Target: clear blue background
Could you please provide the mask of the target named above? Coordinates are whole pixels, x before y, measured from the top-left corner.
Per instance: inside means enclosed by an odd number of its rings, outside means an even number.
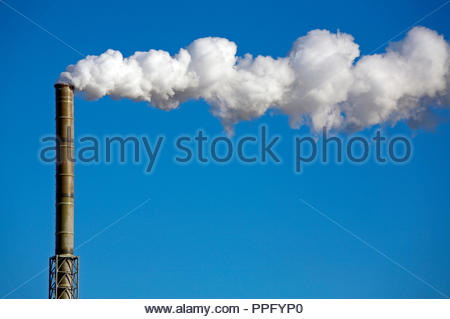
[[[100,137],[111,134],[156,136],[164,133],[167,139],[153,174],[144,174],[145,164],[76,165],[76,245],[86,240],[149,197],[150,202],[76,251],[80,258],[80,298],[438,298],[442,296],[343,231],[300,202],[301,197],[446,294],[450,294],[450,257],[449,150],[450,124],[445,121],[433,131],[411,132],[404,123],[385,130],[386,134],[403,134],[413,137],[414,155],[406,165],[379,165],[370,160],[363,165],[316,163],[305,168],[301,175],[293,174],[292,136],[307,133],[289,128],[286,116],[268,114],[259,120],[238,124],[235,137],[257,133],[260,124],[268,124],[271,133],[283,136],[277,150],[283,160],[283,164],[243,165],[235,161],[228,165],[175,165],[173,139],[181,134],[191,134],[201,127],[211,136],[223,134],[223,128],[203,101],[193,101],[170,113],[127,101],[113,101],[107,98],[92,103],[76,98],[76,135],[93,134]],[[284,57],[296,38],[317,27],[353,34],[363,54],[367,54],[440,5],[442,1],[143,1],[34,1],[8,0],[11,5],[83,53],[99,54],[110,48],[118,49],[128,56],[137,50],[162,49],[174,53],[198,37],[221,36],[237,42],[239,56],[248,53]],[[54,131],[54,81],[67,65],[76,62],[80,56],[19,15],[0,3],[1,67],[0,87],[1,125],[0,190],[0,298],[46,267],[54,247],[54,166],[42,164],[38,158],[41,137]],[[7,298],[47,298],[48,272],[44,271]],[[450,4],[419,23],[450,38]],[[371,136],[372,129],[362,135]]]

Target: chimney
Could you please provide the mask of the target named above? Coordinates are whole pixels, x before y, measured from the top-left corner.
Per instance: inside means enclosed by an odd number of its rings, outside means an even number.
[[[74,128],[73,85],[58,83],[55,85],[56,107],[56,173],[55,177],[56,181],[56,201],[55,205],[56,217],[55,242],[55,256],[50,258],[49,283],[49,299],[69,299],[78,298],[78,256],[73,256],[74,250]]]

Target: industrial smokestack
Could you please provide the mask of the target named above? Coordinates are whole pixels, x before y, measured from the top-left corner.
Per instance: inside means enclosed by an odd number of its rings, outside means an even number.
[[[55,256],[50,258],[49,292],[49,299],[67,299],[78,298],[78,257],[73,255],[74,249],[74,143],[73,139],[74,133],[74,127],[73,86],[66,84],[59,84],[55,84],[56,106],[56,137],[57,141],[56,154],[57,158],[56,163],[56,202],[55,206],[56,214],[55,245]]]

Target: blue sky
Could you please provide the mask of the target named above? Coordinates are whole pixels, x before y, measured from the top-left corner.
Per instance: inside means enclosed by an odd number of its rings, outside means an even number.
[[[404,165],[379,165],[370,160],[362,165],[328,163],[308,165],[301,175],[293,173],[292,141],[295,136],[307,133],[307,128],[296,130],[289,127],[286,116],[268,114],[258,120],[237,124],[235,137],[257,133],[260,124],[266,124],[272,134],[281,135],[282,141],[277,149],[283,160],[282,164],[245,165],[233,160],[229,165],[174,164],[173,141],[175,137],[202,129],[210,136],[223,134],[223,129],[204,101],[192,101],[176,111],[166,112],[125,100],[113,101],[108,97],[92,103],[76,97],[76,135],[165,135],[167,143],[152,174],[144,174],[145,164],[76,165],[76,247],[149,198],[148,203],[103,232],[75,252],[80,258],[80,298],[441,298],[434,288],[450,295],[450,205],[448,199],[450,124],[446,120],[432,131],[412,131],[403,123],[383,131],[389,136],[400,134],[412,137],[414,151],[412,159]],[[9,0],[9,4],[80,52],[98,55],[110,47],[129,55],[138,50],[163,49],[173,53],[201,36],[221,36],[237,42],[239,56],[248,53],[284,57],[295,39],[316,27],[353,34],[363,54],[367,54],[397,35],[439,6],[444,1],[323,1],[319,2],[281,1],[197,1],[141,2],[81,1],[75,2]],[[1,130],[0,185],[0,296],[4,296],[47,267],[54,248],[54,167],[39,162],[40,138],[54,131],[54,82],[67,65],[81,59],[78,54],[4,5],[0,3],[2,75],[0,79]],[[47,270],[10,294],[7,298],[47,298]],[[450,4],[419,22],[450,39]],[[394,260],[394,264],[301,202],[300,197]],[[372,136],[374,129],[367,129],[361,135]]]

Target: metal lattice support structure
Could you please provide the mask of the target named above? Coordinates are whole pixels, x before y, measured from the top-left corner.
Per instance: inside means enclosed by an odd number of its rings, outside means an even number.
[[[68,255],[57,255],[49,258],[49,299],[78,299],[78,285],[79,263],[78,256]]]

